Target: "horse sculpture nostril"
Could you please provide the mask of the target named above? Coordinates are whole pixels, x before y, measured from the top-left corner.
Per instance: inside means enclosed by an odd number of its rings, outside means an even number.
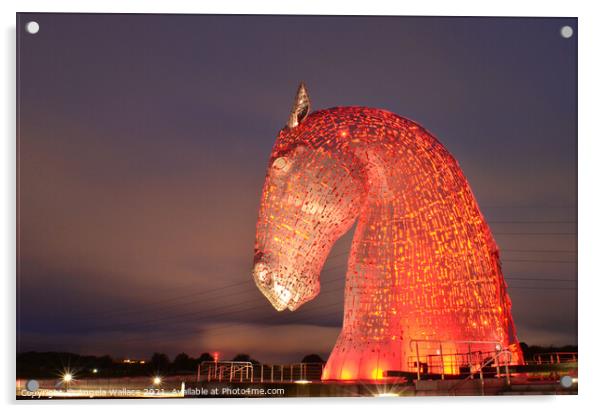
[[[263,286],[267,288],[271,288],[272,282],[272,277],[268,269],[265,264],[261,263],[257,263],[255,266],[253,271],[257,281]]]

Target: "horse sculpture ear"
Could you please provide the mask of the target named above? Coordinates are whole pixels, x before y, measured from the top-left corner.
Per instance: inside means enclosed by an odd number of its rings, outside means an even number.
[[[308,92],[305,85],[302,81],[298,88],[296,96],[287,124],[288,128],[293,128],[297,126],[306,118],[310,111],[310,100]]]

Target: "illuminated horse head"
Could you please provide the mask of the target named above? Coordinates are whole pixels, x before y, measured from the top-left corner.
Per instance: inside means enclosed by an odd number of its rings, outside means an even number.
[[[484,352],[510,348],[514,362],[521,362],[521,355],[511,315],[511,305],[501,270],[498,249],[465,178],[454,158],[434,137],[418,124],[386,111],[361,107],[339,107],[310,113],[309,97],[305,86],[301,84],[287,125],[280,132],[271,155],[261,201],[257,230],[253,276],[258,287],[277,310],[294,310],[319,294],[319,275],[334,242],[357,222],[346,277],[343,327],[323,373],[323,379],[382,380],[391,370],[412,371],[425,362],[435,371],[457,372],[461,364],[472,363],[458,354],[476,350]],[[429,357],[439,355],[433,363]]]

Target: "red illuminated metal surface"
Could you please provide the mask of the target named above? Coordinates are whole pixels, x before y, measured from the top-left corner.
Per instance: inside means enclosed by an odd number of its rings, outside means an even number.
[[[318,295],[320,272],[334,242],[357,222],[346,275],[343,326],[323,373],[323,380],[381,380],[388,370],[410,371],[417,368],[416,339],[421,344],[421,356],[440,354],[446,373],[457,373],[458,367],[451,358],[453,354],[492,350],[491,346],[461,343],[468,341],[496,342],[511,350],[513,363],[523,363],[511,314],[511,305],[501,268],[498,247],[457,162],[438,140],[420,125],[387,111],[362,107],[340,107],[309,113],[309,100],[305,88],[301,86],[287,126],[280,131],[271,155],[261,201],[256,237],[254,275],[256,284],[277,310],[293,310]]]

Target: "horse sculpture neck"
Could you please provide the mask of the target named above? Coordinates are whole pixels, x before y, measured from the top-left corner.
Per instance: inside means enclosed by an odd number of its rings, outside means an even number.
[[[510,303],[501,271],[498,249],[465,177],[455,159],[429,132],[413,122],[384,111],[356,108],[338,108],[329,114],[346,134],[334,134],[341,139],[356,139],[349,147],[364,169],[366,196],[359,215],[347,269],[343,328],[325,371],[324,379],[381,379],[387,370],[410,370],[415,351],[411,340],[424,340],[423,351],[453,354],[466,351],[466,346],[455,342],[498,342],[506,346],[517,343],[510,311]],[[448,373],[458,369],[454,361],[448,360]]]
[[[360,107],[342,107],[314,112],[296,126],[282,130],[275,145],[265,186],[257,232],[255,275],[258,286],[278,309],[294,308],[317,295],[317,275],[333,242],[357,220],[346,277],[343,327],[323,372],[323,380],[384,380],[388,371],[413,371],[436,355],[439,364],[430,368],[455,374],[467,361],[460,355],[476,351],[484,353],[510,348],[515,362],[522,361],[511,315],[511,305],[501,270],[498,249],[467,182],[455,159],[430,133],[415,123],[386,111]]]

